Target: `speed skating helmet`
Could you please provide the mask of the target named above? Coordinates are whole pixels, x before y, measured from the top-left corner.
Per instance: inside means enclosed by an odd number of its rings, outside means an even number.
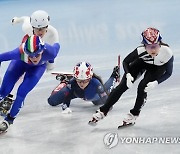
[[[48,13],[42,10],[38,10],[34,12],[33,12],[30,18],[30,22],[33,28],[43,28],[48,26],[50,21],[50,17],[49,17]]]
[[[162,39],[162,38],[158,29],[150,27],[148,28],[142,32],[142,38],[143,36],[142,44],[155,44],[161,41]]]
[[[39,54],[44,50],[44,43],[39,36],[33,35],[28,38],[27,39],[25,42],[24,47],[24,51],[27,55],[31,57],[35,57]]]
[[[74,78],[81,80],[84,80],[92,78],[93,74],[93,69],[91,65],[89,63],[85,62],[79,62],[74,68],[73,72]]]

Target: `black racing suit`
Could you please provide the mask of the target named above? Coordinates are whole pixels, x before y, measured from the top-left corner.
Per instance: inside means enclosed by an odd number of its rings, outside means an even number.
[[[152,56],[148,54],[144,46],[141,46],[137,48],[126,57],[123,62],[124,74],[120,83],[110,94],[106,102],[103,106],[100,107],[100,111],[104,113],[106,115],[111,107],[118,101],[121,96],[128,88],[126,84],[126,74],[129,73],[131,74],[135,82],[144,72],[144,76],[143,78],[140,82],[138,86],[137,93],[137,95],[135,103],[134,108],[130,110],[130,114],[131,113],[138,116],[140,114],[141,108],[144,104],[145,103],[147,98],[147,94],[144,90],[148,83],[157,80],[158,84],[164,81],[170,77],[172,73],[173,67],[173,62],[174,58],[173,57],[172,52],[169,47],[162,45],[161,46],[160,51],[158,55],[156,57],[152,57]]]

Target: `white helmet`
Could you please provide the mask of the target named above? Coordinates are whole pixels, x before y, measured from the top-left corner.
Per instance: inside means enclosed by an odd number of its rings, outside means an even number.
[[[93,74],[93,69],[89,63],[85,62],[81,62],[77,64],[76,64],[75,68],[74,66],[73,74],[75,78],[80,80],[84,80],[92,78]]]
[[[47,12],[46,12],[42,10],[40,10],[33,12],[33,13],[30,18],[30,22],[32,26],[32,27],[36,28],[40,28],[47,27],[49,24],[50,18]]]

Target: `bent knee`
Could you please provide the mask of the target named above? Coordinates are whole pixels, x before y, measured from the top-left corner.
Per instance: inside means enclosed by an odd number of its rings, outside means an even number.
[[[58,105],[56,101],[51,98],[53,97],[49,97],[48,100],[48,104],[52,106],[54,106]]]

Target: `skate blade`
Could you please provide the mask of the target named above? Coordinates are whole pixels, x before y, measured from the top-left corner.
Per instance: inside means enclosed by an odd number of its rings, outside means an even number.
[[[0,135],[2,135],[6,133],[8,131],[0,131]]]
[[[87,123],[91,126],[96,126],[97,125],[97,121],[93,120],[92,120]]]
[[[125,128],[131,126],[132,126],[136,123],[132,123],[126,124],[128,123],[123,123],[123,124],[118,126],[118,129]]]
[[[91,122],[87,123],[91,126],[96,126],[97,124],[98,123]]]

